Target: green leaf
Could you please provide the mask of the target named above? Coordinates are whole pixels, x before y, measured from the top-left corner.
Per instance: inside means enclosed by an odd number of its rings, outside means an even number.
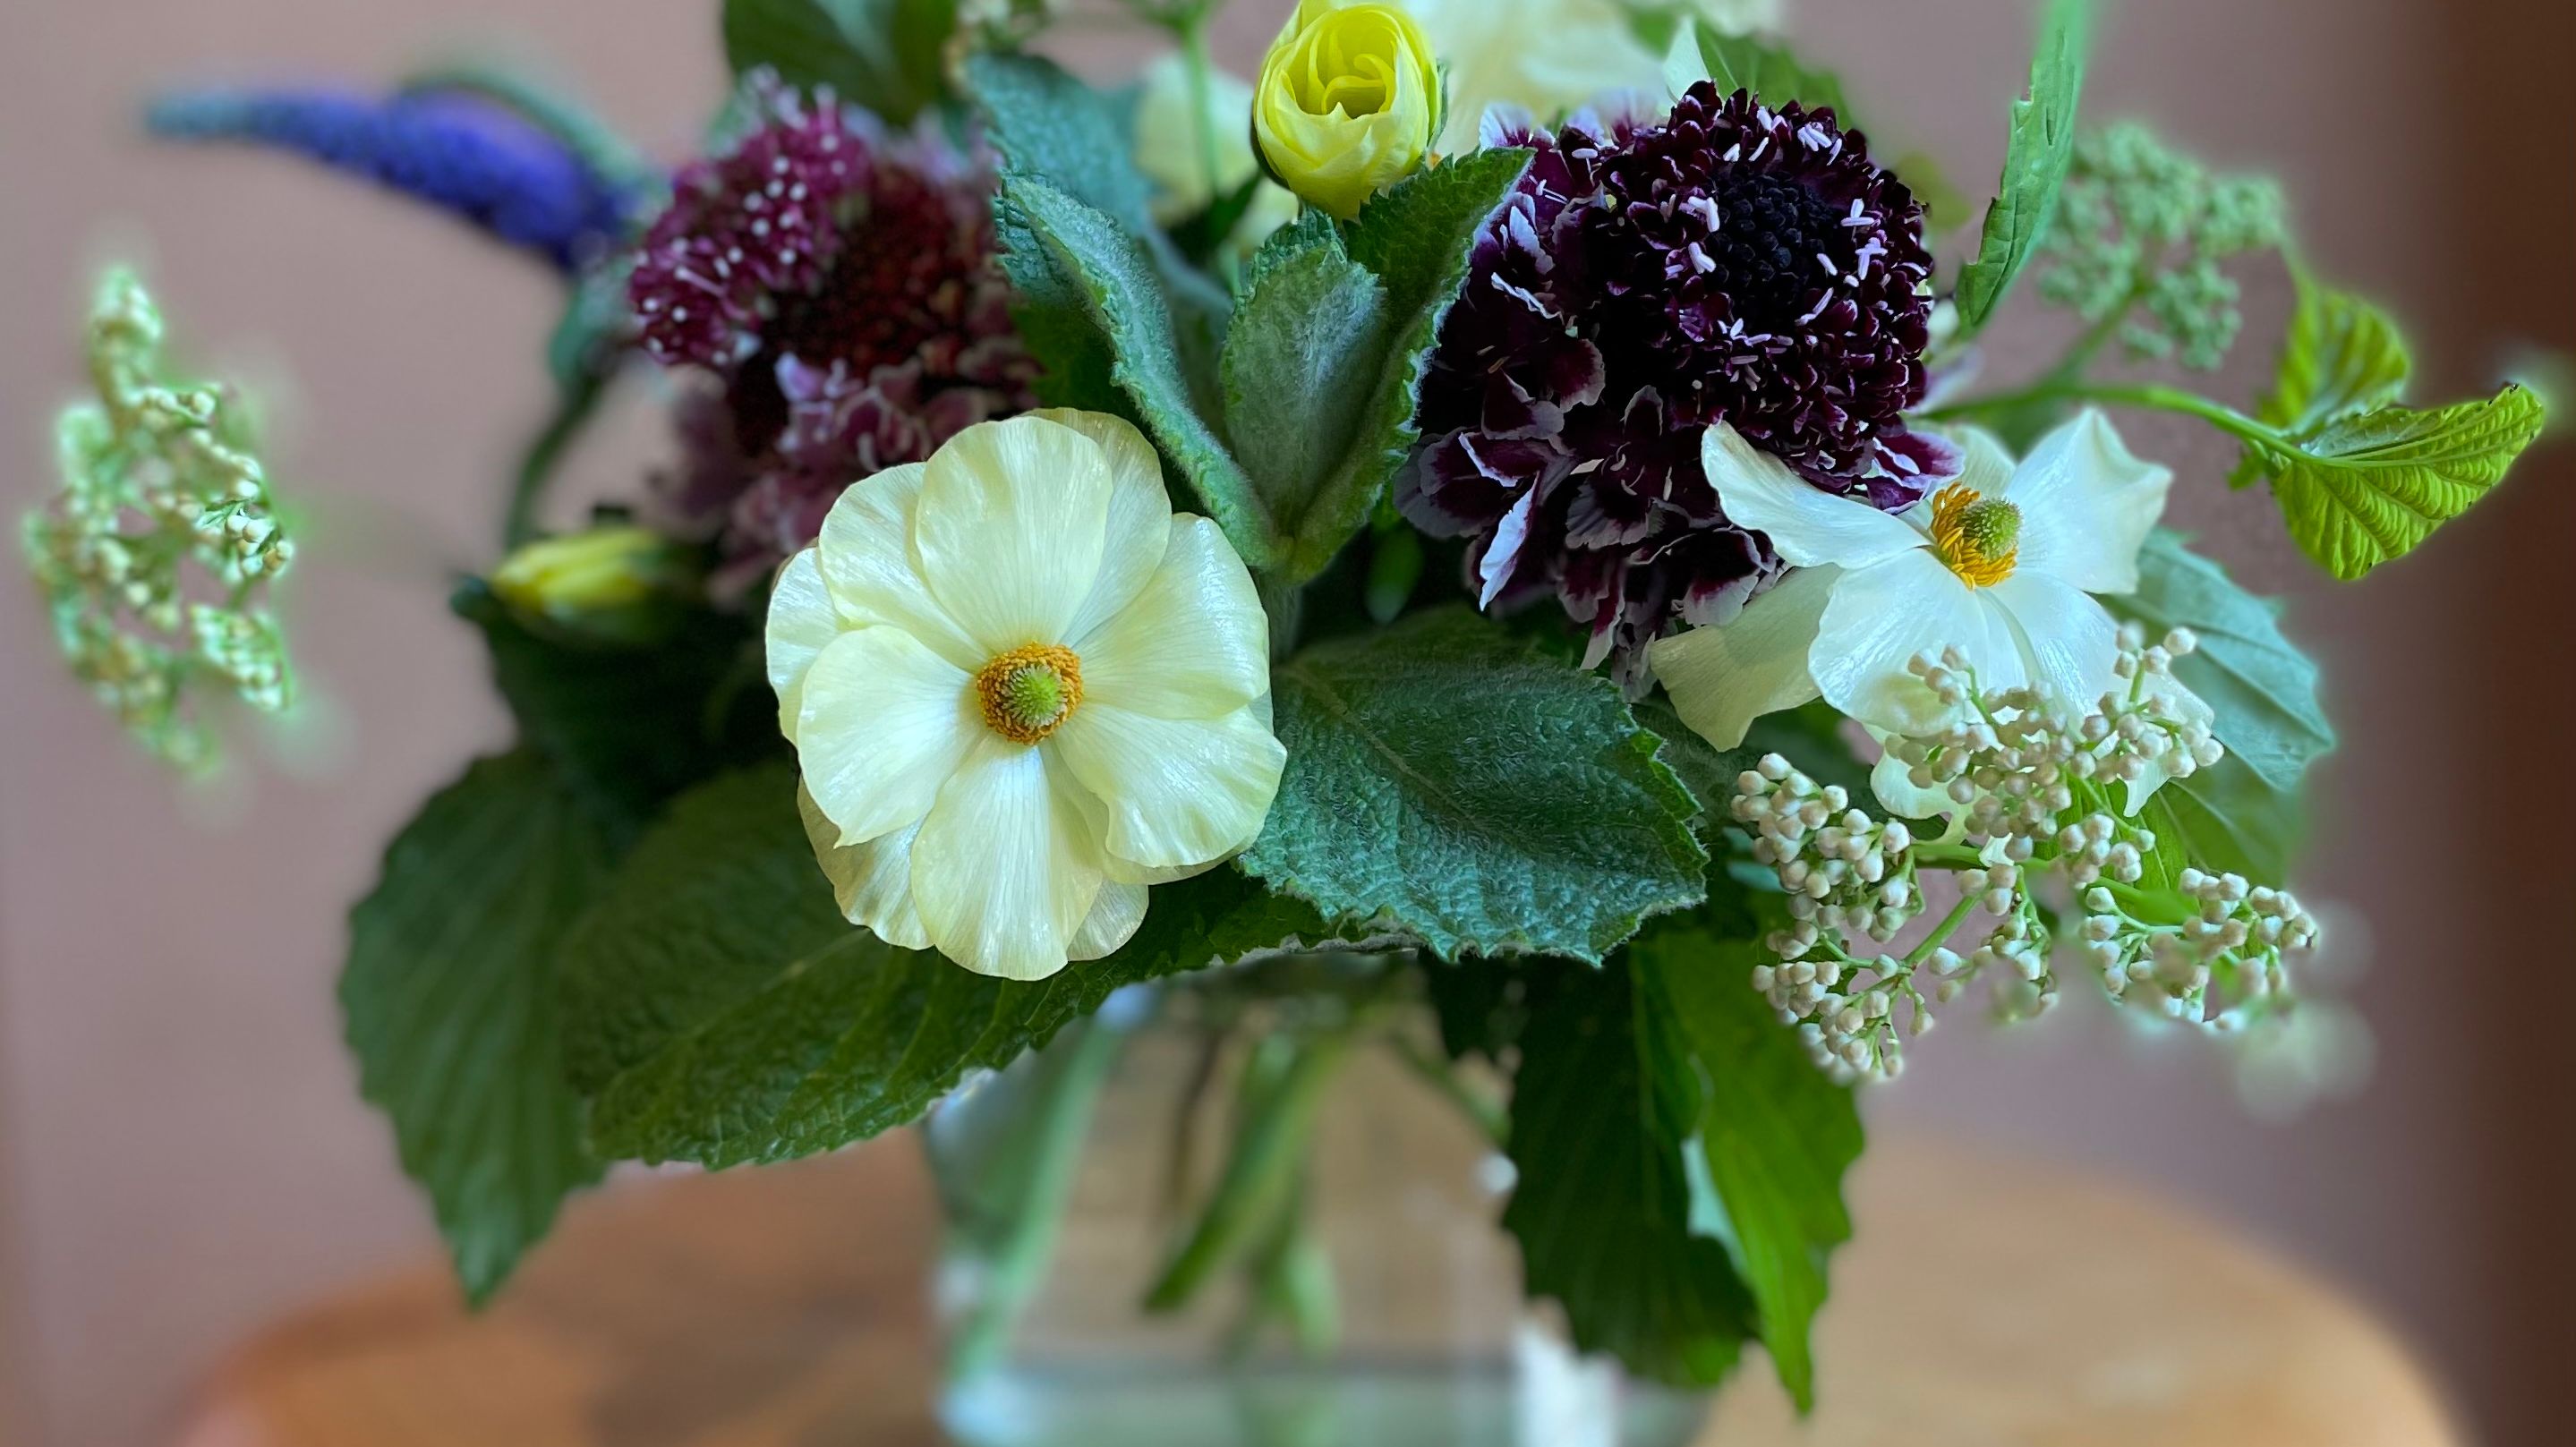
[[[2335,747],[2336,737],[2318,698],[2318,667],[2279,631],[2279,605],[2244,591],[2216,564],[2190,551],[2180,535],[2161,529],[2152,534],[2139,554],[2140,584],[2133,594],[2104,598],[2117,615],[2145,624],[2153,637],[2180,626],[2198,634],[2199,648],[2175,664],[2176,677],[2213,708],[2217,737],[2272,790],[2295,792],[2308,765]]]
[[[899,124],[908,122],[940,96],[945,46],[957,29],[957,0],[723,0],[722,31],[728,64],[737,75],[756,67],[769,66],[786,82],[801,87],[829,86],[840,97]]]
[[[1060,192],[1100,212],[1130,234],[1140,237],[1156,228],[1151,213],[1153,185],[1134,162],[1130,125],[1119,116],[1110,99],[1048,60],[1030,55],[980,54],[967,60],[966,86],[1008,171],[1044,180]]]
[[[1227,433],[1282,537],[1284,580],[1300,584],[1321,574],[1375,508],[1418,437],[1413,421],[1424,369],[1442,320],[1463,286],[1473,241],[1521,178],[1529,153],[1507,149],[1482,151],[1411,177],[1371,200],[1346,233],[1319,213],[1274,235],[1253,261],[1246,293],[1229,332],[1223,362]]]
[[[2230,757],[2185,779],[2168,781],[2149,802],[2141,817],[2158,838],[2157,855],[2170,865],[2160,883],[2169,883],[2185,863],[2209,873],[2234,872],[2256,882],[2282,883],[2290,879],[2295,859],[2306,838],[2306,821],[2301,795],[2273,788],[2240,759]]]
[[[2340,418],[2397,402],[2411,374],[2411,356],[2394,323],[2381,311],[2359,298],[2322,285],[2302,267],[2292,267],[2297,299],[2285,338],[2273,388],[2258,410],[2259,421],[2290,435],[2308,434]],[[2255,462],[2249,457],[2236,482],[2245,486]]]
[[[1323,935],[1312,910],[1271,896],[1229,868],[1155,889],[1145,924],[1119,953],[1031,984],[977,976],[934,953],[896,949],[841,919],[803,833],[792,770],[781,764],[726,776],[683,796],[637,848],[563,947],[567,1053],[574,1083],[591,1096],[591,1139],[604,1154],[720,1166],[787,1159],[837,1148],[913,1121],[973,1067],[1001,1068],[1093,1010],[1118,987]]]
[[[1598,970],[1548,961],[1534,969],[1513,1088],[1507,1153],[1518,1175],[1501,1223],[1521,1244],[1526,1292],[1561,1303],[1574,1344],[1586,1352],[1612,1352],[1632,1373],[1679,1386],[1713,1386],[1732,1368],[1756,1326],[1756,1307],[1722,1243],[1691,1229],[1692,1203],[1683,1147],[1698,1086],[1672,1070],[1676,1054],[1647,1047],[1640,1035],[1661,1028],[1624,966]]]
[[[1016,285],[1076,304],[1103,345],[1085,348],[1077,365],[1086,372],[1101,365],[1165,458],[1188,481],[1202,508],[1219,526],[1249,567],[1274,568],[1280,559],[1279,527],[1241,467],[1199,411],[1183,367],[1169,306],[1146,246],[1102,213],[1041,180],[1015,173],[1004,178],[996,213],[1004,217],[1005,267]]]
[[[1289,761],[1264,831],[1240,860],[1247,871],[1315,904],[1328,918],[1379,921],[1415,936],[1440,955],[1542,952],[1596,962],[1650,915],[1700,901],[1707,858],[1689,827],[1698,805],[1606,679],[1553,659],[1461,607],[1420,614],[1380,633],[1333,640],[1304,651],[1274,671],[1275,724]]]
[[[1748,983],[1753,966],[1770,958],[1753,918],[1739,912],[1733,930],[1722,938],[1701,919],[1651,929],[1630,950],[1650,1073],[1689,1084],[1695,1099],[1684,1157],[1691,1186],[1693,1235],[1718,1240],[1754,1299],[1763,1340],[1781,1381],[1803,1411],[1814,1403],[1811,1321],[1827,1296],[1827,1258],[1853,1232],[1840,1185],[1865,1144],[1852,1091],[1819,1072],[1795,1038]]]
[[[1987,212],[1978,256],[1963,268],[1954,291],[1962,336],[1974,334],[1989,320],[2044,237],[2071,162],[2091,24],[2090,0],[2052,0],[2043,20],[2027,98],[2014,102],[2006,157],[1997,193]]]
[[[1845,130],[1862,128],[1837,75],[1807,66],[1783,45],[1748,35],[1727,34],[1702,19],[1694,17],[1676,26],[1666,55],[1664,79],[1676,96],[1703,79],[1711,81],[1721,97],[1742,89],[1773,109],[1795,100],[1808,110],[1833,108],[1839,126]]]
[[[479,580],[468,580],[451,599],[452,608],[481,630],[489,647],[496,685],[516,717],[523,742],[546,759],[565,789],[589,810],[619,848],[631,843],[669,796],[721,770],[776,752],[782,746],[758,669],[757,636],[742,617],[697,610],[678,618],[669,633],[644,646],[560,638],[533,629],[510,611]]]
[[[601,1169],[582,1144],[580,1100],[565,1083],[556,1010],[556,945],[608,876],[608,841],[541,759],[525,750],[477,762],[460,781],[437,793],[389,845],[377,887],[351,911],[351,948],[339,991],[363,1096],[391,1117],[403,1168],[426,1189],[468,1296],[479,1303],[502,1283],[524,1251],[547,1232],[565,1195],[597,1179]]]

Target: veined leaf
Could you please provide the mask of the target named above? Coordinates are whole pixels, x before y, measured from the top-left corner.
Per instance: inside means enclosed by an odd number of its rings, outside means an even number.
[[[556,1009],[556,945],[607,879],[610,849],[601,829],[538,754],[524,750],[475,763],[462,779],[434,796],[390,844],[377,886],[351,913],[351,949],[339,990],[363,1096],[389,1115],[404,1170],[425,1188],[469,1298],[479,1302],[500,1286],[525,1250],[547,1232],[565,1195],[598,1179],[601,1167],[583,1146],[579,1099],[565,1082]]]
[[[2397,402],[2411,374],[2411,356],[2393,321],[2362,299],[2321,285],[2303,268],[2292,269],[2297,297],[2272,390],[2256,413],[2261,422],[2290,435],[2307,434],[2339,418]],[[2239,486],[2251,478],[2240,468]]]
[[[2143,623],[2154,637],[2176,627],[2187,627],[2200,637],[2197,651],[2175,663],[2176,677],[2213,708],[2217,738],[2273,791],[2295,792],[2308,765],[2335,747],[2336,737],[2318,699],[2318,667],[2279,631],[2277,604],[2243,591],[2217,564],[2189,551],[2182,536],[2160,528],[2140,551],[2140,585],[2134,593],[2104,599],[2117,615]]]
[[[1692,1127],[1698,1083],[1678,1070],[1679,1054],[1645,1044],[1644,1032],[1665,1029],[1623,965],[1597,970],[1551,960],[1532,964],[1528,1010],[1513,1082],[1507,1151],[1517,1179],[1501,1223],[1520,1242],[1527,1294],[1559,1301],[1578,1349],[1614,1354],[1632,1373],[1679,1386],[1710,1386],[1724,1378],[1757,1328],[1757,1308],[1722,1242],[1691,1230],[1692,1202],[1682,1143]]]
[[[802,87],[830,86],[838,96],[899,124],[907,122],[939,96],[944,47],[957,28],[957,0],[723,0],[722,29],[727,61],[736,74],[764,65],[776,71],[785,82]]]
[[[1413,424],[1422,373],[1441,324],[1464,282],[1472,244],[1527,168],[1527,152],[1502,148],[1475,153],[1409,178],[1371,200],[1346,231],[1319,214],[1275,234],[1255,258],[1225,346],[1226,431],[1282,537],[1284,581],[1301,583],[1321,574],[1375,508],[1418,436]]]
[[[1102,365],[1166,460],[1187,480],[1204,512],[1217,522],[1248,567],[1276,568],[1282,556],[1279,525],[1225,444],[1202,417],[1183,367],[1172,314],[1148,248],[1106,215],[1035,177],[1013,173],[1004,179],[996,213],[1004,219],[1006,272],[1029,293],[1073,302],[1103,346],[1082,365]]]
[[[1963,268],[1954,290],[1962,336],[1975,333],[1992,316],[2043,239],[2071,162],[2091,24],[2090,0],[2051,0],[2042,25],[2027,98],[2014,102],[2006,157],[1997,193],[1987,212],[1978,256]]]
[[[1771,958],[1751,917],[1733,910],[1735,929],[1721,937],[1703,916],[1653,927],[1628,952],[1638,991],[1640,1030],[1650,1072],[1686,1088],[1690,1102],[1684,1158],[1691,1191],[1693,1235],[1718,1240],[1753,1298],[1762,1338],[1781,1381],[1803,1411],[1814,1399],[1811,1321],[1827,1295],[1827,1258],[1852,1232],[1840,1185],[1865,1144],[1852,1092],[1820,1072],[1749,982],[1752,967]]]
[[[2519,385],[2507,385],[2493,397],[2422,412],[2391,404],[2331,421],[2282,445],[2249,442],[2256,471],[2269,478],[2292,537],[2316,563],[2338,579],[2352,581],[2419,546],[2440,525],[2464,512],[2496,485],[2543,428],[2546,413],[2536,398]]]
[[[1838,125],[1845,130],[1861,128],[1837,75],[1805,65],[1783,45],[1752,36],[1725,34],[1701,18],[1691,17],[1675,26],[1663,72],[1668,89],[1677,96],[1702,79],[1710,80],[1721,97],[1742,89],[1773,109],[1794,100],[1808,110],[1833,108]]]
[[[1707,858],[1689,827],[1698,805],[1606,679],[1548,657],[1463,608],[1424,613],[1381,632],[1320,643],[1279,666],[1273,675],[1277,733],[1289,752],[1286,773],[1263,832],[1240,860],[1248,872],[1316,905],[1327,918],[1382,922],[1422,940],[1439,955],[1538,952],[1597,962],[1650,915],[1700,901]]]
[[[974,974],[934,953],[896,949],[840,918],[796,812],[794,772],[783,765],[730,774],[683,796],[637,848],[563,947],[565,1036],[573,1082],[591,1097],[590,1137],[603,1154],[721,1166],[788,1159],[837,1148],[911,1122],[974,1067],[1000,1068],[1094,1010],[1118,987],[1323,935],[1312,909],[1271,896],[1230,868],[1154,889],[1146,921],[1129,945],[1108,959],[1074,965],[1045,982],[1005,982]]]

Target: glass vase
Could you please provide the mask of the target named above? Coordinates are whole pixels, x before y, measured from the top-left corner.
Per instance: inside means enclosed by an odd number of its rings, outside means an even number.
[[[934,1291],[947,1349],[942,1421],[963,1447],[1681,1447],[1696,1433],[1704,1398],[1629,1380],[1610,1359],[1577,1357],[1546,1313],[1523,1302],[1516,1247],[1496,1222],[1512,1171],[1496,1144],[1499,1090],[1448,1065],[1427,1010],[1403,996],[1408,971],[1340,958],[1310,957],[1192,978],[1187,987],[1132,991],[1007,1070],[970,1082],[934,1113],[924,1132],[948,1230]]]

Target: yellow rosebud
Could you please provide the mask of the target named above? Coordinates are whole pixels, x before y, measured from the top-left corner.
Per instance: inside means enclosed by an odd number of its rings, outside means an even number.
[[[605,640],[649,637],[666,619],[668,604],[696,582],[683,551],[664,536],[640,527],[617,524],[528,543],[511,553],[490,577],[491,592],[527,623]]]
[[[1254,133],[1272,173],[1306,201],[1344,219],[1354,217],[1368,197],[1423,165],[1440,122],[1441,83],[1433,51],[1418,24],[1398,5],[1365,0],[1303,0],[1264,60],[1254,108]]]

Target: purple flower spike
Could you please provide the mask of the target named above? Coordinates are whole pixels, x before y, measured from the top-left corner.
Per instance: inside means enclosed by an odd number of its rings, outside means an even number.
[[[1469,584],[1487,606],[1552,593],[1590,634],[1589,661],[1611,660],[1626,687],[1645,687],[1645,645],[1676,626],[1724,621],[1780,569],[1767,542],[1726,519],[1699,462],[1701,433],[1722,421],[1829,491],[1861,491],[1879,508],[1903,509],[1958,467],[1947,445],[1908,431],[1901,415],[1923,398],[1930,301],[1921,208],[1902,182],[1869,161],[1864,137],[1838,129],[1831,110],[1772,109],[1700,83],[1663,119],[1578,113],[1553,135],[1505,121],[1486,140],[1538,152],[1519,189],[1478,240],[1465,293],[1445,321],[1418,409],[1423,439],[1398,493],[1408,516],[1432,534],[1471,537]]]
[[[152,105],[146,120],[153,135],[178,139],[245,142],[298,152],[334,169],[356,174],[455,214],[504,241],[538,253],[568,272],[619,243],[641,198],[632,190],[602,176],[559,139],[498,104],[463,93],[426,92],[379,99],[326,90],[196,91],[164,98]]]

